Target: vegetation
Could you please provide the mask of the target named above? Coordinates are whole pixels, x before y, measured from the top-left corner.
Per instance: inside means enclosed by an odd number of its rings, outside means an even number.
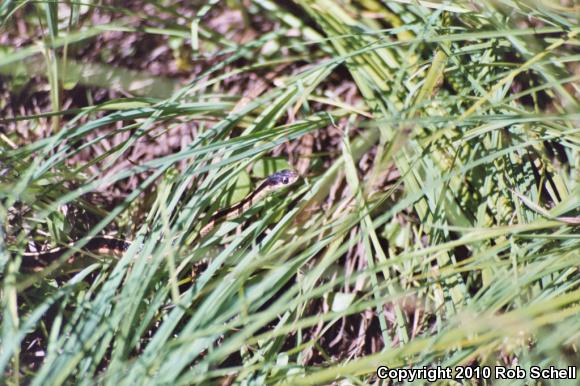
[[[376,368],[424,368],[464,366],[578,366],[580,336],[579,123],[578,6],[569,1],[515,2],[506,0],[471,2],[295,0],[202,1],[69,2],[4,0],[0,5],[0,258],[2,313],[0,368],[4,383],[40,385],[77,384],[363,384],[377,381]],[[198,233],[215,213],[244,199],[272,172],[292,168],[302,174],[299,183],[264,199],[204,237]],[[134,241],[121,258],[80,250],[97,234]],[[74,246],[48,263],[29,255],[73,242]]]

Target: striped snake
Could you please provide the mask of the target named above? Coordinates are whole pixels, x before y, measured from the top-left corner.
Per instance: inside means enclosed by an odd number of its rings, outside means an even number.
[[[284,170],[275,173],[266,178],[259,186],[241,201],[235,205],[220,211],[211,216],[210,220],[201,230],[193,241],[202,238],[206,236],[221,223],[239,217],[271,193],[289,186],[293,184],[298,180],[299,176],[295,171],[289,170]],[[108,236],[97,236],[90,239],[82,248],[86,252],[105,255],[120,256],[129,248],[132,242]],[[69,249],[75,247],[75,241],[63,246],[40,252],[25,252],[22,257],[30,262],[33,261],[37,264],[27,264],[33,266],[35,270],[39,270],[49,262],[56,260]]]

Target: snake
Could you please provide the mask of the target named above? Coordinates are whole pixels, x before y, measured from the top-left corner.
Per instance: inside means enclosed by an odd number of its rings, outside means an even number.
[[[255,189],[237,204],[219,211],[212,215],[209,221],[199,232],[193,241],[204,238],[210,233],[220,224],[241,216],[257,204],[263,199],[276,191],[283,189],[292,185],[299,179],[299,175],[295,170],[286,169],[272,174],[260,183],[256,189]],[[83,252],[99,255],[106,255],[119,257],[123,255],[131,245],[131,241],[110,236],[95,236],[87,241],[81,248]],[[27,266],[32,266],[34,270],[38,270],[49,263],[56,260],[68,250],[74,247],[79,240],[65,244],[66,245],[39,252],[24,252],[22,255],[24,262],[28,261]]]

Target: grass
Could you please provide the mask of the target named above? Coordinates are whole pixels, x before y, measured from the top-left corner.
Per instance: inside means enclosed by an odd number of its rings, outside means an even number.
[[[580,324],[579,214],[578,43],[577,7],[556,2],[378,2],[297,1],[292,3],[258,0],[251,2],[146,2],[125,8],[98,3],[4,2],[0,6],[0,102],[0,185],[2,312],[0,367],[3,383],[16,384],[364,384],[377,381],[377,367],[534,366],[564,368],[577,365]],[[297,186],[269,197],[203,239],[196,236],[214,212],[239,202],[272,172],[293,167],[303,176]],[[120,259],[78,251],[90,238],[104,233],[135,241]],[[33,268],[23,253],[71,243],[76,245],[56,260]]]

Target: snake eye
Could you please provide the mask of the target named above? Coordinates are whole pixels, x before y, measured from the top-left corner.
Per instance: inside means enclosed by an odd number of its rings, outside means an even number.
[[[289,181],[287,177],[284,177],[282,180],[283,184],[288,184]]]

